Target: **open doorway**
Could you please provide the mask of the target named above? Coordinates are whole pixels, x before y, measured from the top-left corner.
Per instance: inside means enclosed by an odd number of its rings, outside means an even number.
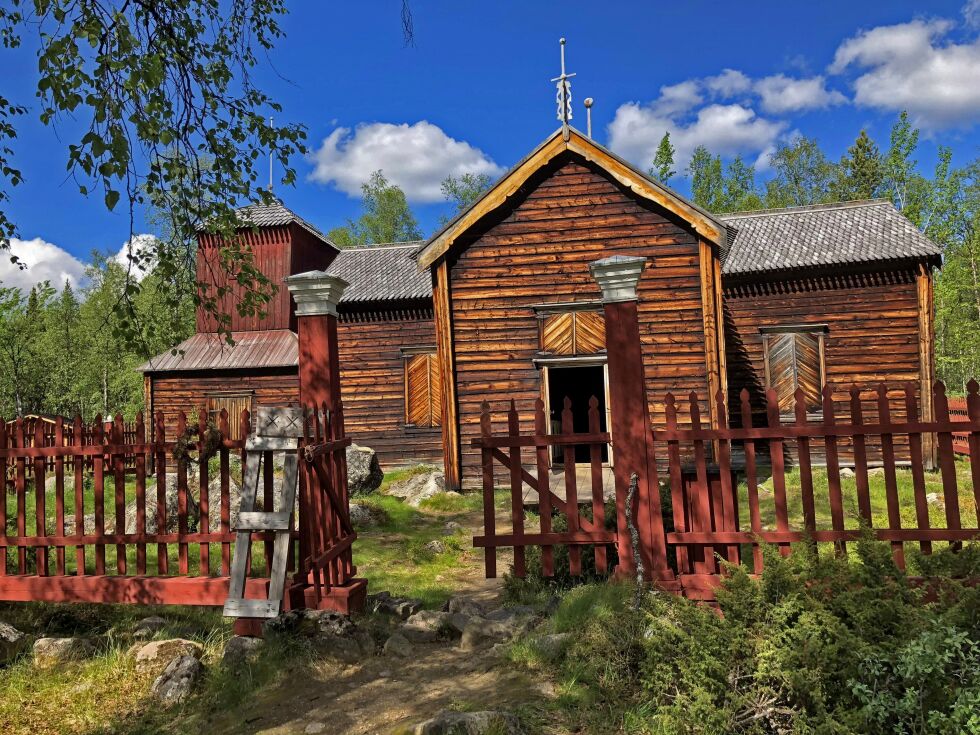
[[[574,433],[587,433],[589,429],[588,411],[590,398],[594,397],[598,400],[600,431],[607,431],[607,411],[606,370],[603,364],[566,366],[550,365],[546,368],[544,377],[547,389],[547,400],[552,433],[561,433],[561,421],[565,397],[569,398],[571,403]],[[586,464],[590,462],[590,450],[588,446],[576,446],[575,451],[575,462]],[[552,464],[564,462],[563,452],[561,447],[553,447]],[[609,463],[608,446],[602,446],[602,463]]]

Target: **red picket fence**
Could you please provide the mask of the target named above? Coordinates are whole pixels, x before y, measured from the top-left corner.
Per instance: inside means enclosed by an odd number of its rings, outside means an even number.
[[[107,430],[99,418],[90,426],[55,418],[52,442],[37,424],[32,442],[25,434],[23,420],[14,422],[12,436],[0,420],[0,472],[13,476],[15,509],[8,509],[8,494],[0,492],[0,600],[31,601],[129,602],[151,604],[222,605],[227,595],[234,533],[231,529],[231,483],[242,481],[231,472],[231,456],[243,453],[251,425],[248,410],[239,417],[242,439],[230,440],[228,412],[221,411],[216,431],[207,424],[207,410],[202,407],[197,424],[189,425],[185,413],[178,416],[176,437],[167,437],[162,413],[157,413],[153,440],[149,440],[142,416],[137,417],[131,433],[118,415]],[[342,584],[355,572],[350,560],[351,533],[339,534],[333,528],[348,529],[345,466],[341,412],[326,429],[311,410],[302,466],[298,524],[287,569],[294,574],[288,604],[301,605],[307,585],[317,583],[313,598],[319,602],[323,586]],[[273,553],[271,533],[254,533],[251,539],[265,543],[253,548],[246,597],[266,596]],[[276,493],[272,452],[265,452],[259,499],[265,510],[272,510]],[[54,514],[47,507],[46,479],[54,476]],[[127,493],[127,463],[134,467]],[[192,499],[198,504],[197,521],[190,509]],[[190,486],[191,467],[196,469],[195,489]]]
[[[967,399],[964,397],[949,397],[948,402],[950,416],[958,420],[968,418],[968,412]],[[970,455],[969,440],[969,435],[962,433],[957,433],[953,435],[953,449],[957,454],[966,455]]]
[[[937,382],[934,392],[935,420],[919,420],[915,385],[891,393],[884,384],[873,394],[852,389],[849,416],[836,416],[831,391],[824,390],[823,415],[819,421],[807,416],[805,397],[798,391],[795,421],[788,424],[780,415],[774,391],[767,391],[767,425],[754,427],[748,391],[741,392],[741,427],[728,427],[725,419],[729,414],[722,394],[715,398],[722,425],[715,429],[703,427],[696,394],[689,395],[685,416],[680,418],[676,399],[670,393],[664,399],[667,427],[651,431],[652,475],[669,493],[672,509],[654,522],[665,537],[675,580],[662,583],[691,597],[711,600],[723,569],[717,559],[748,564],[754,574],[762,570],[761,544],[774,544],[786,555],[794,543],[830,544],[840,553],[862,533],[861,525],[869,526],[878,539],[890,542],[897,565],[905,567],[905,544],[917,544],[923,553],[931,553],[934,543],[957,545],[980,536],[980,386],[970,381],[966,417],[951,417],[944,386]],[[611,438],[600,433],[572,434],[569,409],[562,434],[546,434],[539,400],[534,434],[520,434],[517,411],[511,406],[506,436],[491,436],[491,418],[485,403],[481,436],[472,443],[482,451],[486,535],[475,538],[475,545],[487,548],[487,576],[496,576],[496,547],[514,546],[514,574],[523,576],[526,546],[542,546],[543,573],[554,574],[553,566],[544,561],[554,545],[568,544],[570,574],[578,574],[582,545],[596,545],[597,565],[601,546],[631,544],[624,514],[624,488],[617,487],[617,530],[610,532],[577,513],[565,499],[577,498],[576,508],[583,501],[575,486],[574,446],[585,445],[592,451],[591,477],[601,477],[598,449]],[[507,469],[512,502],[512,532],[498,534],[492,513],[495,462]],[[931,523],[922,445],[935,437],[941,486],[942,524]],[[953,442],[955,434],[965,435],[970,459],[971,502],[960,499]],[[564,498],[554,494],[546,456],[550,446],[561,446],[565,456]],[[541,533],[527,532],[524,523],[524,484],[539,492]],[[896,446],[908,450],[912,497],[898,493]],[[876,519],[869,488],[871,472],[883,476],[886,520]],[[791,495],[785,480],[790,455],[799,471],[799,490]],[[842,481],[842,450],[853,460],[854,489]],[[826,484],[814,480],[816,448],[826,461]],[[523,468],[522,448],[533,448],[537,461],[534,475]],[[551,533],[555,509],[568,518],[568,533]],[[975,525],[964,527],[962,506],[974,505]],[[826,493],[827,518],[817,515],[819,493]],[[762,468],[769,468],[771,489],[760,491]],[[875,445],[875,462],[869,462],[869,446]],[[601,503],[592,498],[593,518]],[[739,477],[744,478],[744,492],[739,492]]]

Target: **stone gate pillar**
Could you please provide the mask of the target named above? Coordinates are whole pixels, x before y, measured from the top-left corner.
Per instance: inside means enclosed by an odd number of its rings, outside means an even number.
[[[633,519],[639,535],[640,555],[647,580],[663,582],[675,578],[667,563],[666,544],[653,447],[638,319],[637,287],[646,263],[646,257],[614,256],[590,263],[590,271],[601,288],[605,319],[610,409],[617,515],[619,566],[617,575],[633,577],[636,569],[626,518],[626,498],[632,474],[636,472],[638,483]]]

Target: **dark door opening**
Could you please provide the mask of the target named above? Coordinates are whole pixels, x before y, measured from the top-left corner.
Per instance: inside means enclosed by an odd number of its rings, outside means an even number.
[[[606,398],[604,365],[595,365],[563,367],[551,365],[547,370],[549,408],[552,433],[561,433],[561,423],[565,397],[570,398],[571,404],[573,429],[575,433],[587,433],[589,429],[589,402],[593,396],[598,400],[600,431],[606,431]],[[590,450],[588,446],[576,446],[575,451],[575,463],[590,463]],[[552,459],[553,463],[561,463],[564,459],[561,447],[554,447]],[[608,446],[602,446],[602,462],[608,462]]]

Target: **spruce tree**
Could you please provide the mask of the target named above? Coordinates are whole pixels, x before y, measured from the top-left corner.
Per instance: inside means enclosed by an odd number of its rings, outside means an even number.
[[[831,188],[835,199],[842,201],[857,199],[871,199],[877,197],[881,192],[884,180],[884,160],[876,144],[863,128],[854,143],[842,157],[836,173],[835,180]]]

